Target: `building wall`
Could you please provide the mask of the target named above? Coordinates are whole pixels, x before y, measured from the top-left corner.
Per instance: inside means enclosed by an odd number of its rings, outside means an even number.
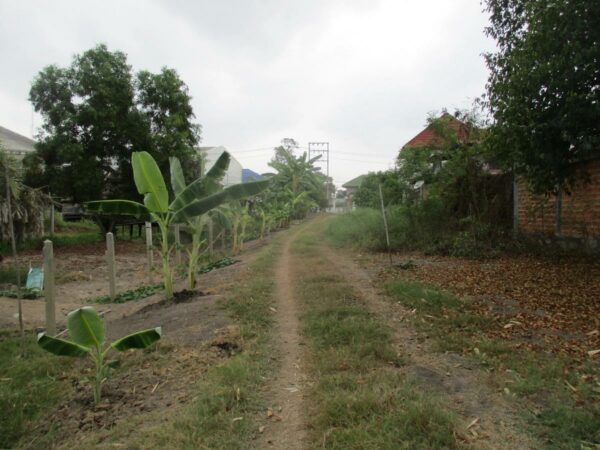
[[[27,154],[35,152],[35,141],[12,131],[1,126],[0,127],[0,144],[5,151],[19,161],[21,161]]]
[[[590,183],[576,187],[570,195],[563,195],[562,208],[562,235],[566,237],[581,238],[600,237],[600,159],[586,163],[580,170],[585,169],[590,177]],[[524,233],[531,234],[537,233],[553,235],[555,231],[556,197],[552,196],[544,196],[534,195],[530,193],[524,180],[520,179],[518,183],[518,208],[519,230]]]

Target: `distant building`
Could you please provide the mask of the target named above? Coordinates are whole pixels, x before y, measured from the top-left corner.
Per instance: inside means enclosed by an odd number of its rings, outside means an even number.
[[[242,183],[243,179],[242,174],[243,170],[241,164],[230,154],[231,157],[229,167],[223,179],[223,185],[226,187],[236,184]],[[198,149],[204,160],[204,164],[203,173],[206,173],[214,164],[222,154],[224,152],[228,150],[222,146],[215,146],[213,147],[201,147]]]
[[[345,201],[349,208],[353,208],[353,199],[354,195],[361,185],[363,181],[367,175],[363,174],[349,181],[341,186],[345,189],[347,193]]]
[[[35,152],[35,141],[1,126],[0,127],[0,143],[3,149],[13,156],[18,160],[22,160],[26,155]]]

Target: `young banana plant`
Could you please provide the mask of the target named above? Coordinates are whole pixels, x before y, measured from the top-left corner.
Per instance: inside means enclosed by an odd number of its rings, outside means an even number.
[[[236,255],[243,250],[246,229],[252,217],[250,216],[248,203],[244,205],[240,202],[230,202],[225,210],[226,215],[230,222],[232,245],[232,255]]]
[[[130,349],[142,349],[149,346],[161,338],[161,327],[145,330],[134,333],[117,340],[107,345],[105,341],[105,329],[103,321],[95,310],[91,307],[83,307],[69,313],[67,317],[67,328],[72,341],[49,336],[45,333],[40,333],[36,341],[44,350],[60,356],[80,357],[89,356],[95,364],[95,374],[92,381],[95,405],[100,402],[102,385],[108,376],[111,369],[115,367],[116,362],[105,359],[112,348],[121,352]]]
[[[220,183],[229,165],[230,155],[225,151],[201,180],[204,182],[195,190],[195,195],[202,196],[216,196],[223,192],[228,192],[227,196],[223,202],[212,207],[210,211],[216,211],[221,204],[227,202],[238,204],[238,200],[258,194],[268,186],[270,180],[238,184],[222,189]],[[202,244],[202,235],[208,220],[206,212],[200,215],[181,217],[180,219],[185,224],[192,235],[192,249],[188,254],[188,285],[191,290],[196,286],[196,274],[198,269],[200,248]],[[169,158],[172,189],[176,196],[180,195],[193,184],[187,187],[180,162],[176,157]]]
[[[230,200],[258,193],[267,187],[268,180],[235,185],[219,190],[217,179],[221,178],[227,169],[231,157],[225,151],[207,174],[186,186],[180,164],[178,178],[173,180],[173,169],[170,170],[175,198],[169,203],[169,194],[163,177],[153,157],[148,152],[132,152],[132,162],[134,181],[139,194],[144,196],[143,204],[127,200],[106,200],[89,202],[85,205],[90,210],[101,214],[126,215],[156,222],[160,228],[162,240],[161,251],[165,291],[167,299],[173,298],[173,285],[170,258],[172,247],[169,242],[169,228],[171,224],[185,223],[192,218],[199,216]]]

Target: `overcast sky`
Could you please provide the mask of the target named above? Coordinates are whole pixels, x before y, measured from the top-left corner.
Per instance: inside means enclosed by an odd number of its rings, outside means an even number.
[[[225,145],[244,166],[260,172],[266,171],[272,148],[284,137],[296,138],[304,148],[311,141],[330,141],[331,174],[338,185],[362,173],[390,168],[400,146],[421,130],[430,111],[468,107],[483,92],[487,73],[481,54],[494,46],[482,33],[487,21],[479,0],[306,0],[298,1],[236,0],[54,1],[0,0],[0,125],[31,137],[32,119],[36,128],[40,123],[27,99],[31,80],[47,64],[69,65],[73,55],[101,43],[127,54],[134,71],[145,69],[157,71],[163,66],[175,68],[189,87],[197,120],[203,127],[203,145]]]

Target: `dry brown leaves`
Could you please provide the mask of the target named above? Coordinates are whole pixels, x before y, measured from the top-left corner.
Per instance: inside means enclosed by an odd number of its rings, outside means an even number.
[[[577,359],[600,358],[600,354],[593,352],[600,348],[600,261],[580,258],[567,258],[557,261],[539,257],[515,256],[482,261],[445,257],[429,257],[421,255],[409,255],[416,263],[416,267],[410,270],[394,270],[388,275],[419,280],[450,291],[461,297],[470,299],[476,311],[494,320],[494,327],[488,332],[492,336],[514,341],[516,345],[568,354]]]

